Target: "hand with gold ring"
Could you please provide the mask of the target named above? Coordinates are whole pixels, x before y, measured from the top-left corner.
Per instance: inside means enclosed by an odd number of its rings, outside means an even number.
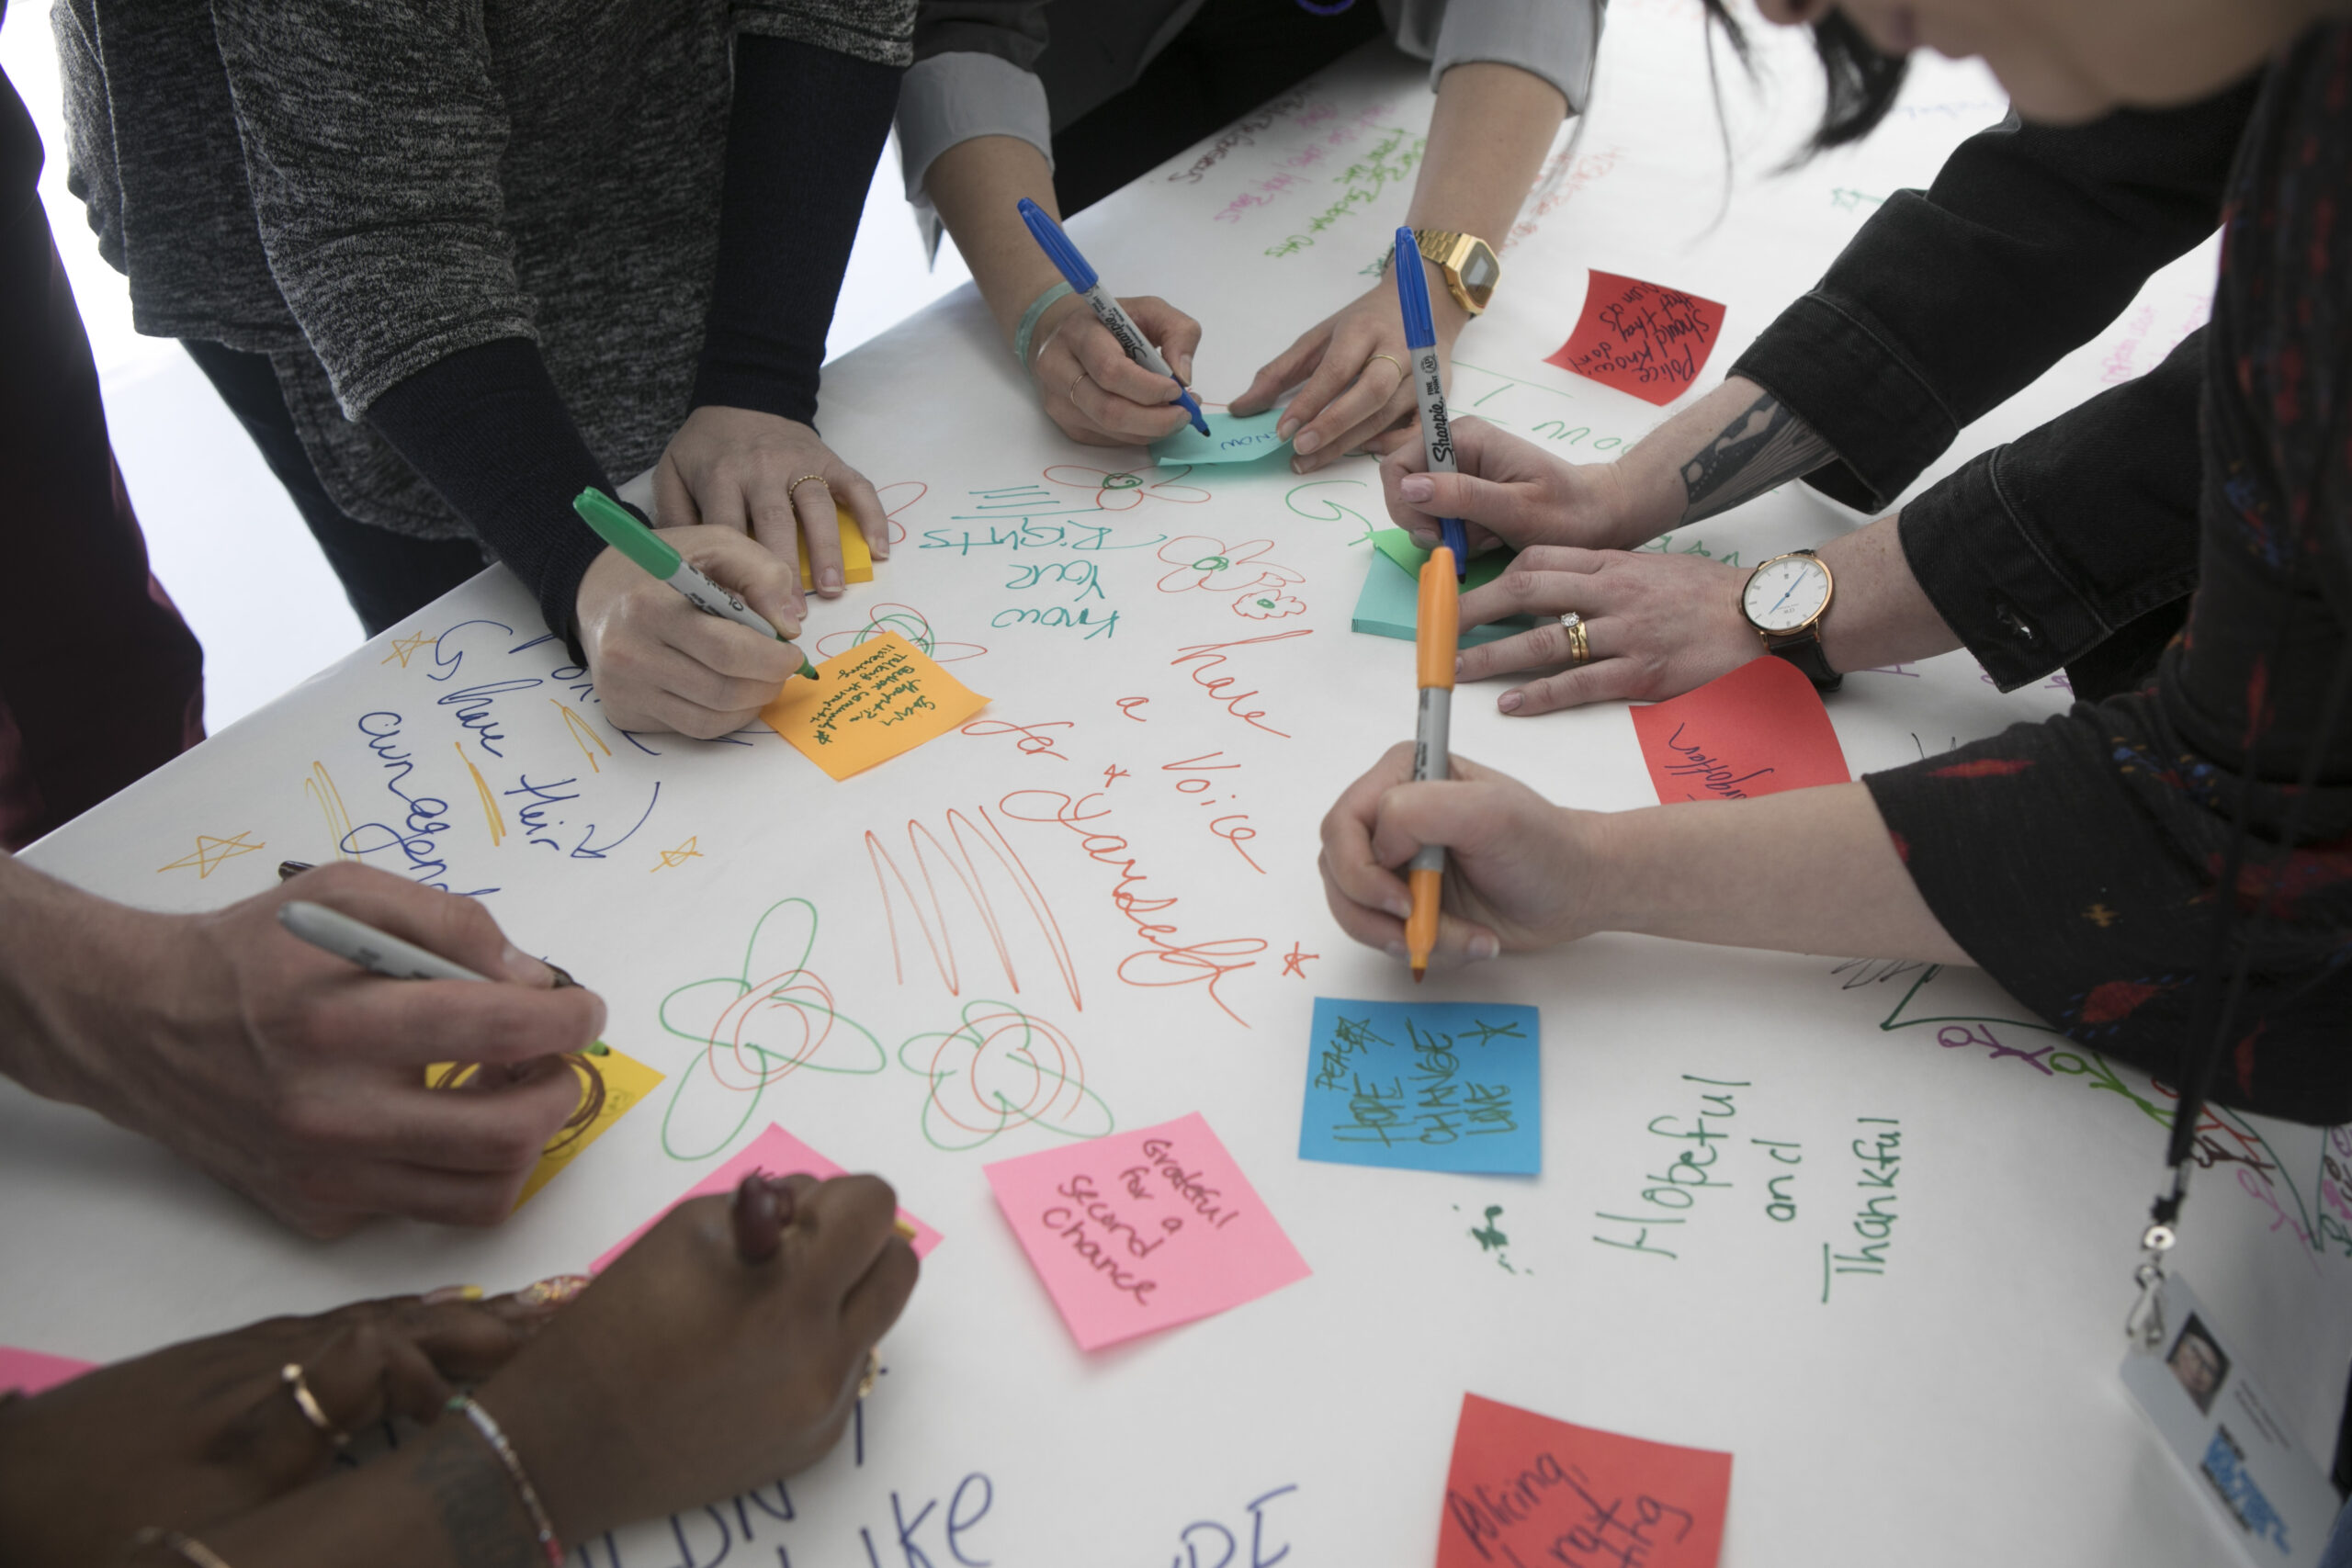
[[[141,1526],[192,1530],[259,1506],[325,1474],[341,1445],[336,1439],[396,1416],[429,1422],[456,1385],[490,1377],[551,1318],[578,1287],[546,1281],[529,1291],[484,1299],[469,1288],[358,1303],[316,1316],[280,1316],[103,1367],[39,1395],[0,1402],[0,1561],[51,1563],[103,1562]]]
[[[1412,353],[1407,344],[1394,281],[1384,276],[1352,301],[1309,330],[1259,370],[1250,386],[1230,406],[1235,415],[1250,414],[1272,406],[1285,391],[1295,388],[1276,429],[1293,442],[1295,472],[1310,473],[1351,452],[1384,447],[1391,432],[1399,438],[1418,428],[1418,402],[1411,382]],[[1432,312],[1441,362],[1450,367],[1453,340],[1467,318],[1432,272]]]
[[[1087,445],[1122,446],[1146,446],[1186,425],[1188,415],[1173,402],[1180,390],[1174,379],[1154,374],[1131,361],[1081,299],[1072,295],[1055,301],[1040,317],[1032,333],[1029,367],[1044,410],[1067,436]],[[1123,297],[1120,302],[1144,335],[1153,343],[1177,376],[1188,383],[1202,330],[1196,321],[1156,297]]]
[[[673,435],[655,468],[655,526],[666,529],[701,525],[722,526],[751,536],[791,570],[787,612],[797,625],[807,610],[797,566],[802,539],[806,540],[812,588],[820,597],[837,597],[847,585],[839,527],[844,517],[857,527],[876,561],[889,555],[888,521],[874,488],[861,473],[839,457],[808,424],[759,411],[707,405],[695,409]]]
[[[1462,598],[1461,619],[1464,627],[1530,615],[1542,618],[1532,630],[1460,650],[1456,679],[1473,681],[1522,671],[1550,671],[1502,693],[1496,705],[1503,713],[1524,716],[1597,701],[1618,699],[1659,700],[1693,689],[1766,651],[1738,606],[1747,570],[1697,556],[1540,546],[1521,552],[1506,573]]]

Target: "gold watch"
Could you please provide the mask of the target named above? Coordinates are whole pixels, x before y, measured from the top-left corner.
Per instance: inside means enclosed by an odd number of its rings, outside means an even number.
[[[1473,318],[1487,310],[1500,276],[1499,262],[1492,247],[1479,238],[1460,231],[1418,229],[1414,231],[1419,252],[1426,260],[1440,268],[1451,296]]]

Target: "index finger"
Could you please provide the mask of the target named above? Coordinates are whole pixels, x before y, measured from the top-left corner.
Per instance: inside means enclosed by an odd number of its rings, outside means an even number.
[[[1109,332],[1098,321],[1090,321],[1071,345],[1080,365],[1100,391],[1155,413],[1165,412],[1182,390],[1172,377],[1155,374],[1130,359]]]
[[[799,481],[792,492],[792,504],[807,550],[809,578],[815,590],[829,598],[842,592],[846,581],[844,559],[840,538],[839,513],[829,479],[820,474],[796,477]]]
[[[1358,906],[1382,910],[1401,920],[1409,914],[1410,899],[1404,881],[1381,863],[1373,853],[1372,840],[1382,796],[1391,788],[1411,779],[1415,747],[1408,742],[1392,747],[1372,768],[1344,790],[1323,819],[1321,834],[1326,877],[1336,892]]]

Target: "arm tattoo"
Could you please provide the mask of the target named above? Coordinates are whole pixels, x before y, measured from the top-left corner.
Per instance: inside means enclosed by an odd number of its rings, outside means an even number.
[[[1810,472],[1836,457],[1828,444],[1770,393],[1765,393],[1680,469],[1689,502],[1679,522],[1687,524],[1726,511],[1792,479]]]
[[[511,1482],[491,1450],[459,1420],[444,1420],[412,1473],[437,1512],[451,1550],[451,1560],[469,1568],[544,1568],[534,1534]]]

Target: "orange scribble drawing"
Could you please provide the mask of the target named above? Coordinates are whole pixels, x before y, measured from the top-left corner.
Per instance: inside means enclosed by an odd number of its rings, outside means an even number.
[[[337,787],[322,761],[314,761],[310,776],[304,780],[304,790],[321,809],[327,824],[330,840],[338,858],[349,860],[358,859],[344,848],[354,828]]]
[[[453,742],[453,748],[466,767],[477,790],[480,802],[485,811],[486,820],[493,847],[501,845],[507,833],[495,795],[480,771],[465,754],[461,742]]]
[[[705,857],[698,848],[698,836],[691,836],[675,849],[658,852],[662,863],[649,870],[656,872],[684,864],[687,860]]]
[[[611,750],[584,717],[559,699],[548,698],[561,712],[569,732],[592,766],[592,772],[601,773],[601,766],[595,752],[590,750],[591,741],[608,758],[612,753]]]
[[[977,999],[965,1005],[956,1030],[916,1035],[902,1043],[898,1054],[901,1066],[926,1077],[928,1088],[922,1125],[927,1140],[943,1151],[960,1152],[983,1145],[1006,1131],[1035,1124],[1070,1139],[1098,1137],[1114,1130],[1115,1123],[1107,1105],[1085,1083],[1085,1068],[1074,1043],[1060,1028],[1007,1003]]]
[[[1303,965],[1305,962],[1318,960],[1320,954],[1304,952],[1303,944],[1295,942],[1293,950],[1284,956],[1283,975],[1306,978]]]
[[[946,913],[933,870],[933,854],[959,886],[986,930],[1003,976],[1016,995],[1022,990],[1013,959],[973,849],[974,841],[992,857],[1027,908],[1059,971],[1073,1007],[1083,1010],[1080,983],[1058,920],[1037,883],[985,807],[979,807],[978,826],[959,809],[949,809],[944,819],[955,850],[949,850],[926,824],[910,818],[907,825],[908,842],[932,912],[927,919],[922,899],[877,835],[869,829],[864,838],[882,897],[898,983],[905,985],[904,965],[891,890],[894,882],[927,946],[943,985],[954,997],[961,995],[961,978]]]
[[[157,868],[157,874],[181,869],[198,869],[200,880],[205,879],[222,863],[229,859],[266,848],[265,843],[248,841],[250,831],[227,838],[200,834],[197,835],[197,847],[193,853]]]
[[[989,649],[978,644],[938,641],[925,615],[911,606],[891,602],[876,605],[865,625],[853,630],[831,632],[818,639],[814,647],[820,660],[828,660],[882,635],[896,633],[934,661],[944,664],[984,655]]]
[[[1138,472],[1103,470],[1080,465],[1057,465],[1045,469],[1043,477],[1051,483],[1094,491],[1094,504],[1103,511],[1126,511],[1139,506],[1147,500],[1159,500],[1187,505],[1203,503],[1214,498],[1208,491],[1177,482],[1191,472],[1190,465],[1174,468],[1164,479],[1148,480],[1148,476],[1159,470],[1149,468]]]

